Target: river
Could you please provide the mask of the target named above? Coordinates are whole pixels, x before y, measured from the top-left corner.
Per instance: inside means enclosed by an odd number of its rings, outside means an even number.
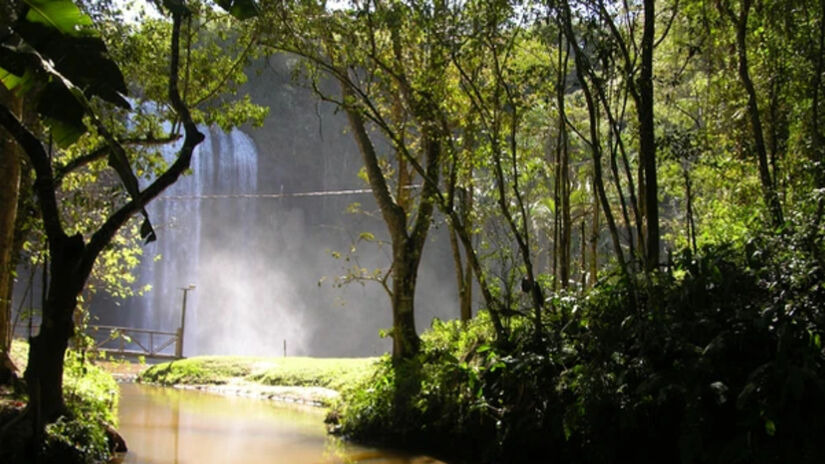
[[[342,463],[405,464],[444,463],[425,456],[415,456],[352,444],[326,434],[323,422],[324,414],[322,410],[306,406],[286,405],[264,400],[240,397],[230,397],[197,391],[124,383],[121,387],[121,396],[119,412],[119,431],[126,441],[130,450],[122,462],[126,464],[275,464],[335,464]]]

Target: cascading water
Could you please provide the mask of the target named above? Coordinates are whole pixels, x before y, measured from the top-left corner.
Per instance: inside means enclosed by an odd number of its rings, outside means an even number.
[[[130,310],[130,324],[135,327],[173,331],[180,325],[183,288],[193,284],[195,288],[188,293],[184,354],[223,353],[254,354],[275,352],[284,339],[300,340],[300,319],[294,308],[280,303],[290,303],[289,292],[275,267],[267,265],[266,253],[262,253],[259,241],[251,238],[251,231],[258,222],[258,207],[248,198],[220,197],[224,195],[256,194],[258,179],[258,153],[250,137],[236,128],[228,133],[201,128],[207,137],[195,151],[191,174],[181,179],[150,206],[149,211],[159,239],[144,249],[144,259],[138,271],[140,284],[153,286]]]
[[[213,128],[200,127],[206,137],[194,153],[191,170],[147,207],[159,240],[145,246],[135,286],[151,285],[151,291],[124,301],[107,295],[97,295],[90,304],[93,324],[150,329],[173,332],[180,326],[182,290],[192,284],[196,287],[188,292],[184,352],[188,356],[203,354],[232,354],[281,355],[286,340],[289,355],[336,356],[380,355],[391,348],[391,340],[379,338],[379,331],[392,326],[390,301],[382,286],[374,282],[357,282],[340,287],[335,281],[357,267],[370,273],[388,269],[391,259],[386,227],[365,182],[358,176],[362,158],[352,136],[347,131],[347,118],[332,105],[317,103],[314,93],[291,84],[292,70],[282,58],[276,58],[260,77],[248,81],[255,101],[273,109],[262,128],[246,133],[238,129],[225,133]],[[418,330],[423,330],[433,318],[450,319],[458,316],[456,289],[446,230],[435,222],[422,257],[415,302]],[[168,147],[167,158],[170,162],[179,147]],[[362,232],[367,232],[377,240],[361,241]],[[153,340],[156,348],[167,340],[157,339]],[[148,336],[137,341],[146,346]],[[250,194],[243,198],[225,196]]]
[[[359,174],[361,156],[352,136],[346,131],[347,119],[330,105],[317,107],[313,93],[289,85],[290,71],[284,67],[285,79],[275,76],[256,78],[256,100],[274,109],[260,130],[222,132],[216,129],[200,128],[206,137],[193,154],[192,170],[147,207],[159,240],[145,246],[137,286],[152,285],[150,292],[123,302],[102,298],[92,305],[97,323],[174,332],[180,325],[182,288],[195,285],[188,293],[184,355],[225,354],[282,355],[286,341],[288,355],[337,356],[380,355],[391,348],[391,340],[379,338],[379,331],[392,326],[390,300],[382,286],[374,282],[356,282],[342,287],[335,282],[357,267],[370,273],[388,269],[391,259],[387,231],[373,198]],[[445,231],[435,223],[422,258],[415,304],[419,331],[428,325],[433,317],[450,320],[458,315],[453,269]],[[362,232],[367,232],[377,240],[361,241]],[[177,148],[169,148],[170,161]]]

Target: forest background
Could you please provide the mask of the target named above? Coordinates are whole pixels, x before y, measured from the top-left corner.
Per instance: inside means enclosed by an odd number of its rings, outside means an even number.
[[[160,18],[124,25],[107,3],[85,5],[94,33],[125,80],[83,82],[79,109],[68,115],[41,103],[59,80],[43,62],[35,62],[42,84],[28,86],[26,96],[3,94],[3,126],[8,134],[3,153],[2,282],[4,353],[8,353],[11,276],[20,257],[47,264],[56,333],[39,334],[29,359],[43,359],[26,378],[31,396],[42,398],[46,423],[64,413],[60,375],[66,345],[83,315],[75,309],[90,277],[112,292],[130,293],[128,270],[137,263],[137,239],[152,237],[151,226],[126,221],[186,169],[189,162],[167,165],[151,146],[182,139],[181,160],[197,145],[196,122],[228,127],[262,119],[266,109],[229,96],[244,80],[243,63],[265,53],[289,53],[301,59],[296,76],[345,113],[363,161],[363,173],[387,227],[392,260],[386,269],[351,268],[348,280],[375,280],[386,289],[393,318],[393,350],[382,371],[385,389],[355,392],[342,412],[341,426],[348,434],[397,441],[436,441],[432,437],[491,437],[492,448],[471,451],[487,457],[510,453],[556,453],[594,462],[616,455],[648,460],[677,456],[683,461],[810,462],[822,454],[813,444],[823,428],[823,225],[823,79],[825,75],[825,3],[815,0],[642,0],[636,1],[570,0],[539,2],[466,2],[370,1],[339,5],[307,1],[218,1],[232,16],[201,3],[164,2],[171,21]],[[443,216],[449,228],[463,325],[449,323],[422,340],[415,328],[415,292],[421,255],[436,213]],[[4,40],[4,86],[16,90],[32,61],[18,60],[20,38],[39,50],[28,13],[7,27],[14,33]],[[20,11],[50,2],[9,3]],[[482,308],[473,308],[473,292],[481,293]],[[333,79],[340,91],[319,84]],[[139,178],[157,187],[137,188]],[[65,57],[73,49],[48,51]]]

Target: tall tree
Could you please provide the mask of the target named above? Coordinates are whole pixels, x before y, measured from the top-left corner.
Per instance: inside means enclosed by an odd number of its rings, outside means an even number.
[[[13,278],[14,229],[17,217],[17,209],[21,170],[18,149],[11,137],[4,133],[0,142],[2,146],[2,156],[0,156],[0,171],[4,180],[0,183],[0,384],[5,384],[11,381],[16,374],[16,368],[10,359],[9,352],[11,347],[12,321],[12,305],[11,294]],[[10,108],[14,114],[20,115],[22,108],[20,99],[11,94],[4,88],[0,88],[0,103]]]
[[[419,341],[415,326],[414,305],[418,269],[436,206],[436,197],[445,150],[437,106],[445,100],[443,76],[447,62],[442,42],[437,36],[445,30],[444,4],[439,3],[433,8],[420,2],[355,1],[346,11],[328,11],[323,3],[283,4],[268,10],[273,32],[268,44],[276,49],[294,53],[306,59],[309,65],[335,79],[341,87],[341,98],[328,94],[315,87],[321,97],[334,102],[346,112],[352,133],[361,153],[368,182],[385,222],[392,246],[391,289],[393,356],[397,360],[411,357],[418,351]],[[392,156],[384,157],[377,148],[388,145]],[[422,182],[419,191],[412,188],[416,178]]]
[[[602,164],[603,148],[598,122],[599,108],[592,87],[594,81],[592,67],[586,52],[579,44],[579,39],[574,30],[572,10],[569,2],[563,2],[559,7],[558,18],[562,29],[573,49],[573,54],[576,66],[576,74],[584,95],[587,108],[589,123],[589,137],[585,140],[592,154],[594,173],[594,186],[605,216],[612,241],[614,253],[621,270],[625,275],[630,275],[622,248],[617,226],[605,188]]]
[[[762,186],[764,200],[769,210],[774,227],[780,227],[784,222],[782,207],[775,185],[774,178],[771,174],[761,113],[759,107],[757,92],[751,74],[748,56],[748,40],[750,12],[753,5],[753,0],[740,0],[738,10],[734,10],[732,6],[726,1],[717,2],[718,6],[735,27],[739,79],[747,94],[747,111],[751,126],[754,146],[756,154],[759,176]]]
[[[127,91],[120,68],[107,56],[105,45],[92,27],[92,21],[69,0],[57,0],[49,2],[38,2],[34,9],[28,1],[21,5],[12,27],[13,33],[3,38],[1,82],[10,90],[21,91],[34,88],[27,99],[48,122],[50,135],[47,142],[40,140],[36,131],[22,120],[7,105],[0,105],[0,124],[30,161],[35,175],[34,187],[48,247],[49,264],[40,332],[30,340],[29,359],[25,374],[29,400],[26,417],[34,432],[28,450],[30,456],[35,456],[40,448],[43,426],[68,413],[63,398],[63,363],[69,339],[74,335],[74,313],[81,293],[97,259],[121,228],[136,214],[145,212],[145,205],[178,179],[189,166],[193,151],[203,138],[179,92],[181,26],[191,11],[182,3],[169,3],[173,19],[168,76],[168,100],[186,134],[176,160],[145,188],[141,189],[121,142],[113,135],[99,116],[99,100],[127,110],[130,106],[123,96]],[[105,141],[109,164],[121,179],[129,199],[103,221],[89,237],[68,233],[57,194],[59,177],[50,155],[52,139],[62,146],[70,145],[87,130],[86,121],[90,122],[92,130]],[[154,240],[154,232],[147,218],[141,227],[141,236],[147,240]],[[233,13],[243,16],[249,9]]]

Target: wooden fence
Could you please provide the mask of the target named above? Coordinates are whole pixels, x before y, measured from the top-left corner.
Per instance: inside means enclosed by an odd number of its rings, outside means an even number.
[[[95,339],[95,348],[106,353],[118,355],[141,356],[164,359],[182,359],[183,336],[180,327],[175,332],[146,329],[104,325],[95,325],[87,327],[86,334]],[[15,336],[24,337],[29,336],[29,327],[27,323],[15,325]],[[39,331],[39,324],[32,324],[31,333],[36,335]]]

